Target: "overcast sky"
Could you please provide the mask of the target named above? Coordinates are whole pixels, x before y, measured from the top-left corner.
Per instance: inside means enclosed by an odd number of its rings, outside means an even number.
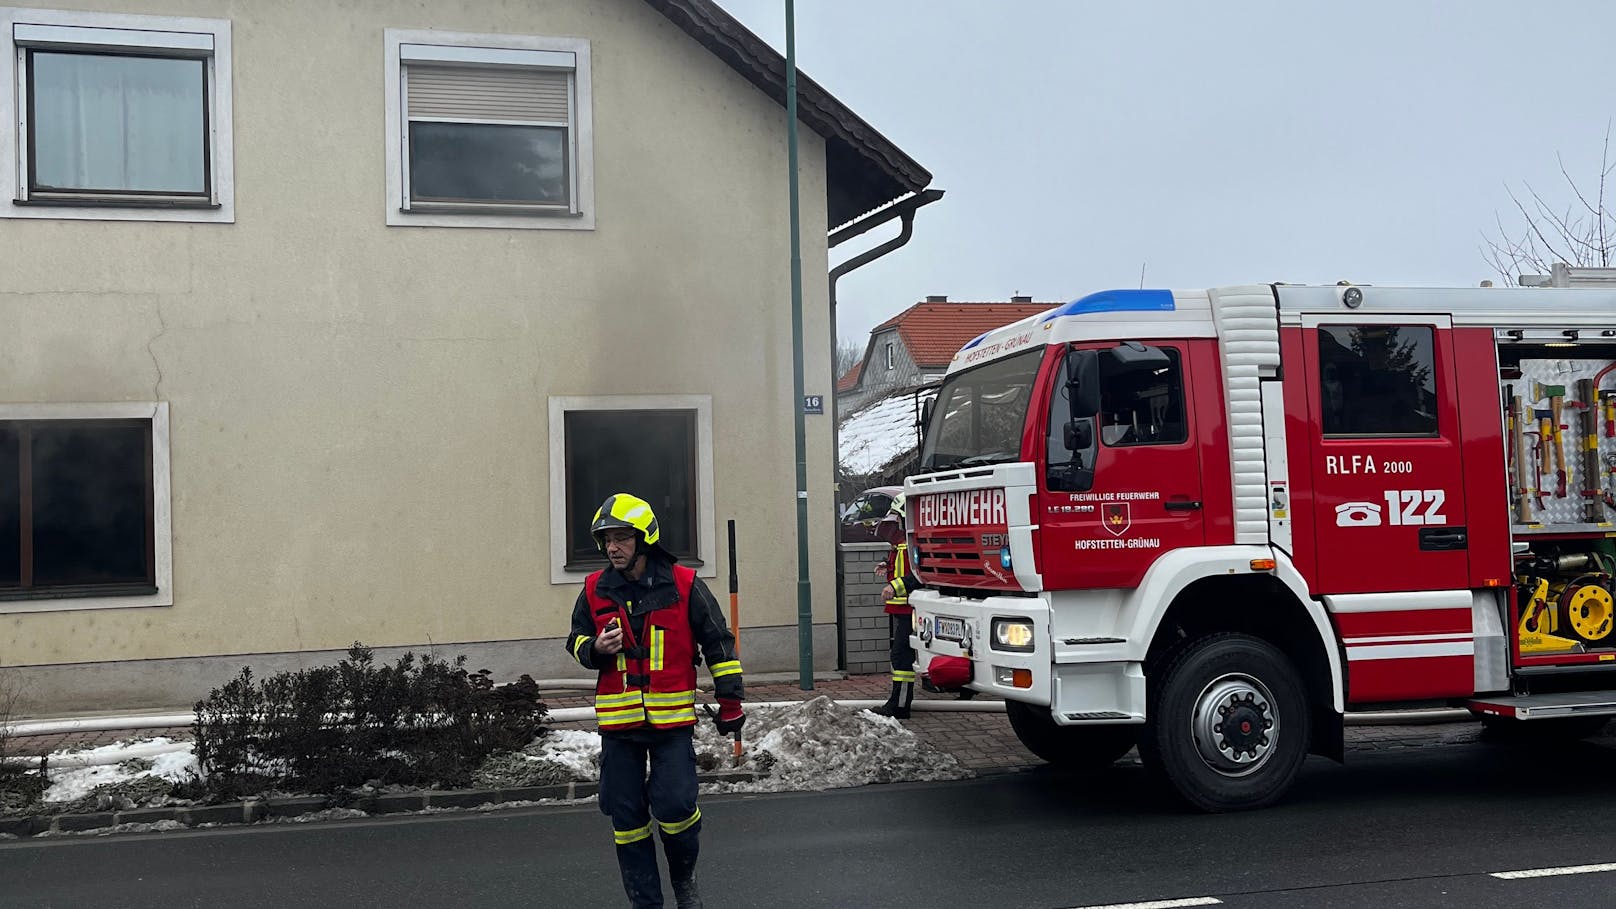
[[[910,244],[841,281],[841,336],[863,341],[871,327],[930,293],[961,300],[1005,300],[1015,292],[1061,301],[1113,286],[1150,287],[1188,288],[1270,281],[1471,286],[1496,276],[1479,250],[1499,213],[1512,230],[1520,223],[1505,188],[1527,182],[1552,198],[1569,201],[1555,156],[1561,154],[1572,174],[1593,184],[1616,89],[1616,4],[1607,0],[1520,0],[1194,2],[1142,0],[799,0],[796,5],[798,66],[931,171],[946,198],[920,211]],[[774,46],[784,50],[784,0],[719,0],[722,6]],[[833,249],[833,263],[896,232],[889,225],[870,242]]]

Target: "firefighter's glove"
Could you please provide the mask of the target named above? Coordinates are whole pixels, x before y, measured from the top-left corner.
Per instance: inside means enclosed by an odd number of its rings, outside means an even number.
[[[721,734],[728,735],[740,732],[745,722],[746,717],[741,701],[734,699],[719,699],[720,708],[715,720],[716,729]]]

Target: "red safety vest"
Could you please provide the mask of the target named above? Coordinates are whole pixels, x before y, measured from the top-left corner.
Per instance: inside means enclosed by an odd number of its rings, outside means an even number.
[[[888,560],[887,581],[893,588],[895,594],[885,602],[885,612],[889,614],[904,615],[912,614],[913,610],[908,601],[909,591],[903,578],[910,573],[908,547],[905,543],[896,545],[892,557]]]
[[[624,648],[644,646],[644,658],[632,658],[620,651],[612,668],[600,670],[596,692],[596,717],[601,730],[622,730],[645,726],[660,729],[692,726],[696,723],[695,702],[696,677],[694,636],[690,627],[689,598],[696,574],[693,569],[674,564],[673,573],[679,601],[647,614],[645,627],[646,641],[635,641],[629,619],[629,609],[596,593],[596,585],[603,572],[594,572],[585,580],[585,592],[597,636],[616,618],[624,630]]]

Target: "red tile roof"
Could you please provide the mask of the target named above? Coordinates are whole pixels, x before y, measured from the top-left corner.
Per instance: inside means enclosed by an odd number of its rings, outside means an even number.
[[[920,302],[872,330],[872,334],[895,326],[915,364],[922,368],[945,368],[961,347],[983,333],[1029,316],[1038,314],[1060,304],[1053,302],[1012,303],[1000,302],[950,302]]]
[[[851,368],[838,379],[835,386],[837,392],[849,391],[857,387],[864,363],[861,359],[860,361],[854,363]]]

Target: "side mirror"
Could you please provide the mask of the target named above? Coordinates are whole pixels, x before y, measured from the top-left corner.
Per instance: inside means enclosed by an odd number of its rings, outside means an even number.
[[[1093,420],[1088,418],[1082,418],[1069,421],[1064,426],[1064,445],[1067,450],[1073,452],[1084,452],[1092,447],[1094,439]]]
[[[1099,361],[1098,352],[1093,350],[1077,350],[1069,353],[1065,361],[1070,413],[1073,420],[1092,416],[1098,411],[1100,403]]]

